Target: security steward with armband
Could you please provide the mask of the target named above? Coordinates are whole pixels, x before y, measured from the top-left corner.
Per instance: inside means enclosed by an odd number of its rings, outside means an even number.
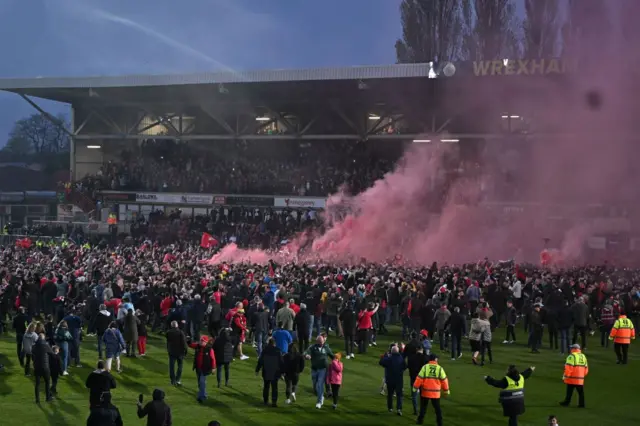
[[[437,362],[438,356],[432,353],[429,357],[429,362],[423,366],[413,384],[414,392],[420,391],[420,409],[416,424],[423,424],[424,418],[430,401],[436,414],[436,426],[443,426],[443,418],[440,404],[441,392],[446,396],[450,395],[449,384],[445,371]]]
[[[515,365],[510,365],[504,378],[498,380],[486,375],[484,379],[489,385],[501,389],[499,396],[499,401],[503,408],[503,415],[509,418],[508,426],[518,426],[518,416],[524,414],[525,410],[525,396],[524,392],[525,384],[525,379],[529,378],[535,369],[533,366],[520,373],[517,369]]]
[[[614,348],[617,358],[617,364],[627,364],[628,360],[628,351],[631,341],[635,339],[635,330],[632,321],[627,318],[626,315],[620,315],[618,319],[616,320],[610,333],[609,340],[614,340]]]
[[[565,406],[569,406],[573,393],[574,389],[578,392],[579,400],[578,406],[581,408],[585,408],[584,390],[584,380],[588,373],[588,364],[586,356],[581,351],[580,345],[574,344],[570,346],[571,352],[567,358],[565,364],[563,376],[563,382],[567,385],[566,392],[566,396],[564,401],[560,402],[560,405]]]

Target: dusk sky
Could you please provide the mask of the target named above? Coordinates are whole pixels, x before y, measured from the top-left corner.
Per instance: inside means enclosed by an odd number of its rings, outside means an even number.
[[[0,0],[0,48],[4,54],[0,65],[0,77],[32,77],[186,73],[228,69],[238,70],[348,66],[378,64],[391,64],[395,62],[394,42],[402,33],[399,9],[400,0],[135,0]],[[6,143],[6,136],[15,120],[36,112],[16,95],[0,92],[0,147]],[[55,113],[67,111],[64,105],[39,101],[50,112]]]
[[[285,68],[327,67],[393,63],[395,59],[394,41],[401,33],[399,14],[400,0],[325,0],[320,2],[309,0],[108,0],[0,0],[0,48],[4,54],[0,65],[0,77],[70,76],[183,73],[209,71],[228,68],[239,70]],[[6,136],[15,120],[35,111],[15,94],[0,93],[0,147],[6,143]],[[43,102],[52,113],[65,111],[64,105]]]

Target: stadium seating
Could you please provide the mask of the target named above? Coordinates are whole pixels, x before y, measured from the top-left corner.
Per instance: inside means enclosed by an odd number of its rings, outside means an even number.
[[[397,148],[393,154],[376,152],[366,144],[336,141],[299,142],[287,141],[227,141],[196,145],[160,140],[153,140],[123,152],[114,153],[119,160],[106,162],[95,175],[85,177],[80,184],[85,192],[90,193],[98,189],[145,191],[206,193],[233,193],[237,194],[325,196],[336,191],[345,183],[350,191],[356,192],[367,187],[391,168],[401,151]]]

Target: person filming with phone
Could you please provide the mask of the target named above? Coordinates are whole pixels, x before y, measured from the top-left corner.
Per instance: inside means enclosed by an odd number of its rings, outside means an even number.
[[[172,419],[171,410],[167,403],[164,401],[165,393],[160,389],[154,389],[152,397],[154,399],[143,406],[143,395],[140,393],[137,405],[137,414],[139,418],[147,417],[147,426],[172,426]]]

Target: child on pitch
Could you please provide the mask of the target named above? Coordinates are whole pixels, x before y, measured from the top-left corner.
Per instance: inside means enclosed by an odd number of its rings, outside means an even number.
[[[331,395],[333,399],[333,410],[337,409],[339,393],[342,382],[343,365],[341,362],[342,355],[340,352],[335,354],[335,356],[327,370],[327,376],[326,383],[330,386],[331,390]]]

